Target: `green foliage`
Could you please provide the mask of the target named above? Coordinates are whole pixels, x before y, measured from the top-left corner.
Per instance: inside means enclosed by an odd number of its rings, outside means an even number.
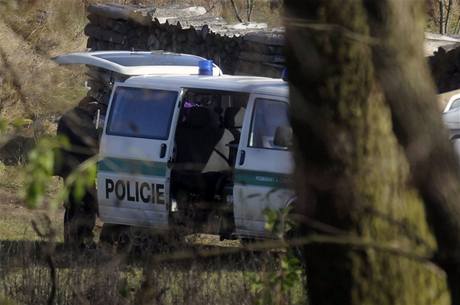
[[[274,210],[276,209],[268,209],[268,208],[264,210],[264,214],[266,219],[265,228],[268,231],[274,233],[275,236],[280,239],[284,239],[285,234],[293,229],[294,223],[289,216],[292,208],[290,206],[280,209]]]
[[[25,190],[25,199],[26,203],[29,208],[36,208],[42,206],[43,204],[47,188],[51,184],[54,167],[55,154],[62,148],[69,149],[69,144],[66,138],[60,137],[44,138],[39,141],[35,149],[30,152],[27,165],[25,169],[26,173]],[[60,189],[52,202],[52,207],[56,207],[61,202],[66,201],[71,191],[76,201],[81,200],[85,194],[86,190],[93,186],[96,178],[96,165],[94,159],[89,159],[83,163],[68,176],[62,188]]]
[[[28,119],[23,117],[19,117],[7,119],[2,117],[0,117],[0,135],[13,135],[14,137],[15,132],[19,131],[21,128],[31,126],[33,122],[31,119]],[[0,140],[4,140],[5,139],[0,139]]]
[[[67,178],[64,182],[64,186],[60,189],[55,198],[53,202],[53,206],[57,206],[59,203],[66,202],[69,196],[73,196],[73,199],[78,202],[78,201],[82,200],[87,190],[93,188],[95,183],[97,172],[96,161],[95,157],[93,157],[80,164]]]
[[[280,305],[289,303],[290,295],[294,287],[296,287],[301,280],[302,274],[302,267],[299,259],[290,251],[279,254],[278,261],[279,267],[277,271],[264,272],[256,274],[250,275],[249,279],[251,283],[251,292],[254,298],[254,303],[258,305],[267,305],[272,304]]]
[[[275,304],[277,305],[289,303],[290,294],[293,288],[298,285],[302,278],[302,268],[300,260],[296,257],[291,249],[287,249],[277,253],[277,258],[276,262],[277,266],[276,271],[268,271],[252,275],[248,276],[251,284],[251,292],[254,297],[254,303],[262,305]],[[273,233],[279,239],[284,240],[286,233],[293,229],[293,223],[289,216],[290,215],[291,207],[280,209],[266,209],[264,212],[266,219],[265,228]]]
[[[15,118],[11,123],[11,125],[17,128],[23,127],[28,125],[32,124],[32,120],[31,119],[21,118]]]
[[[95,181],[97,173],[95,159],[89,159],[88,161],[84,162],[67,178],[65,182],[65,186],[58,195],[58,199],[62,200],[64,201],[69,195],[71,188],[72,190],[72,195],[76,201],[82,200],[85,194],[86,190],[94,186]]]
[[[25,199],[27,206],[31,208],[35,208],[41,206],[43,202],[45,192],[53,174],[54,160],[54,149],[60,147],[64,143],[57,138],[42,138],[37,144],[36,148],[29,153],[28,159],[28,163],[26,167],[26,176]]]

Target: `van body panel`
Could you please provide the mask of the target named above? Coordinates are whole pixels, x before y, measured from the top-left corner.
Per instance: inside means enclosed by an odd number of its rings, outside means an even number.
[[[168,229],[168,215],[166,206],[169,201],[169,184],[167,180],[167,171],[160,171],[151,175],[145,175],[147,172],[129,174],[118,171],[116,167],[112,171],[108,171],[106,165],[99,166],[98,177],[98,197],[100,202],[99,211],[101,218],[104,222],[144,227],[153,227],[159,229]],[[147,171],[151,169],[146,167]]]
[[[254,129],[256,104],[266,102],[287,108],[287,97],[258,94],[252,94],[245,117],[236,161],[233,196],[234,204],[235,232],[238,236],[260,237],[271,236],[272,232],[266,232],[265,210],[285,208],[294,196],[292,185],[293,157],[291,152],[286,148],[269,147],[271,138],[264,145],[268,147],[255,147],[251,142],[251,137]]]

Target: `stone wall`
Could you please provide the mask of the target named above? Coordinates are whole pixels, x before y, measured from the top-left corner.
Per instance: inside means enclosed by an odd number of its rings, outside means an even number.
[[[265,24],[257,23],[229,25],[222,18],[209,15],[201,8],[172,9],[168,10],[149,7],[110,5],[99,5],[88,6],[88,14],[89,23],[84,30],[88,38],[88,48],[94,51],[99,50],[160,50],[198,55],[212,60],[219,65],[225,74],[254,75],[272,77],[279,77],[284,66],[283,47],[283,33],[281,29],[268,30]]]
[[[242,24],[228,24],[222,18],[208,14],[204,8],[184,8],[160,9],[139,6],[108,4],[101,4],[88,6],[88,16],[89,22],[85,29],[85,33],[88,37],[88,48],[92,50],[161,50],[198,55],[213,60],[227,74],[250,75],[273,77],[280,77],[284,64],[283,48],[284,40],[284,34],[282,29],[268,29],[266,25],[258,23]],[[440,93],[460,88],[460,50],[457,39],[426,33],[425,50],[427,54],[433,54],[433,50],[437,49],[433,56],[428,57],[434,79]]]

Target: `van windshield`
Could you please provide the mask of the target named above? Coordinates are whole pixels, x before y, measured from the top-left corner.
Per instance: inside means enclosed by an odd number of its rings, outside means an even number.
[[[118,87],[115,92],[112,101],[107,130],[106,134],[111,135],[166,140],[169,136],[170,126],[176,100],[179,92],[174,91],[145,89],[141,88],[123,87]]]

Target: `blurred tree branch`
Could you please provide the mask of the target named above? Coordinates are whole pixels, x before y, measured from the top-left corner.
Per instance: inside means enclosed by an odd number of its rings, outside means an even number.
[[[376,72],[392,114],[393,128],[399,142],[403,147],[411,168],[413,180],[425,204],[427,214],[434,231],[438,245],[438,263],[445,271],[447,275],[453,304],[460,304],[460,185],[460,171],[457,158],[454,153],[436,107],[435,89],[432,83],[423,52],[423,18],[415,1],[388,0],[375,2],[368,0],[367,5],[373,35],[380,37],[387,43],[373,47],[373,56]]]
[[[431,221],[439,248],[437,252],[446,258],[441,266],[448,273],[453,303],[459,305],[453,282],[458,281],[456,257],[460,243],[457,239],[460,232],[458,208],[456,204],[460,183],[458,167],[436,107],[435,93],[426,64],[422,47],[424,32],[423,3],[415,0],[350,1],[322,0],[302,2],[286,1],[287,62],[289,73],[292,124],[297,142],[296,166],[296,180],[299,197],[298,213],[346,232],[383,244],[389,240],[399,240],[410,244],[415,248],[420,246],[413,240],[405,240],[402,233],[405,229],[394,223],[409,222],[420,232],[418,240],[433,240],[425,218],[425,212]],[[430,295],[421,292],[425,287],[442,291],[446,285],[441,277],[430,274],[427,270],[381,253],[323,244],[306,246],[304,250],[308,277],[309,301],[313,304],[409,304],[430,303],[445,304],[446,298],[431,299]],[[368,209],[381,211],[396,221],[386,222]],[[311,24],[333,25],[326,31],[312,30]],[[311,234],[315,229],[303,223],[301,230],[303,234]]]

